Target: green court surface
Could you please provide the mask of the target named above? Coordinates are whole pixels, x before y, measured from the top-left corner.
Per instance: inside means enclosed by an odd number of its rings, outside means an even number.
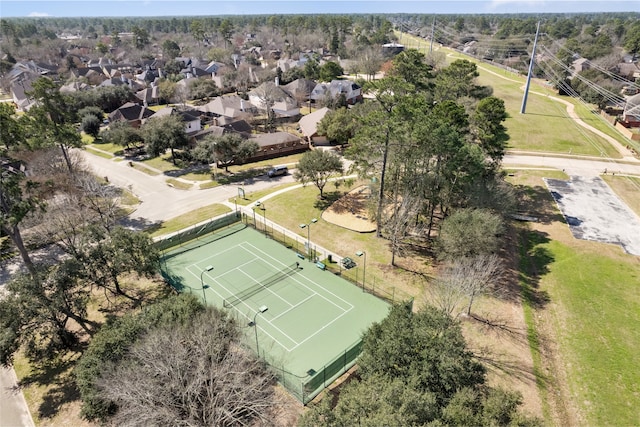
[[[163,275],[178,291],[195,293],[208,303],[231,311],[245,327],[245,342],[270,364],[288,389],[305,404],[353,364],[360,350],[362,333],[373,323],[381,321],[388,314],[389,304],[328,271],[318,268],[315,263],[300,258],[295,252],[239,222],[208,237],[166,253],[163,257]]]

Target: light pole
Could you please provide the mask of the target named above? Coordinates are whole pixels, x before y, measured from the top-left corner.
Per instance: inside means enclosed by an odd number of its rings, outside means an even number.
[[[363,283],[362,287],[364,293],[365,290],[365,286],[366,272],[366,252],[364,251],[359,251],[355,254],[359,257],[360,257],[364,256],[363,271]]]
[[[260,208],[263,212],[263,219],[264,227],[265,237],[267,237],[267,233],[266,216],[266,207],[264,203],[259,201],[258,200],[255,204],[256,207]]]
[[[300,224],[299,227],[303,229],[307,228],[308,235],[307,244],[307,248],[309,256],[309,261],[311,261],[312,257],[310,242],[310,228],[311,224],[316,223],[318,219],[314,218],[307,224]]]
[[[214,267],[210,265],[208,265],[202,271],[200,275],[202,291],[203,291],[203,297],[205,305],[207,304],[206,300],[205,287],[203,280],[203,274],[206,272],[213,270]]]
[[[256,319],[258,315],[263,313],[267,311],[268,309],[269,308],[266,305],[260,306],[254,316],[253,321],[249,323],[249,327],[254,327],[255,333],[256,346],[256,350],[259,358],[260,355],[259,352],[259,347],[257,329]]]

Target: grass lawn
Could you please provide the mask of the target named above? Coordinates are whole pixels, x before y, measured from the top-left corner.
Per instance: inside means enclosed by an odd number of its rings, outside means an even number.
[[[176,171],[180,170],[180,167],[173,164],[171,160],[171,153],[167,153],[161,156],[147,159],[141,162],[143,164],[159,170],[163,172]]]
[[[230,207],[220,204],[212,204],[168,220],[163,222],[159,227],[153,227],[149,232],[151,237],[154,237],[174,232],[198,223],[204,221],[231,211]]]
[[[300,237],[300,243],[306,241],[308,231],[312,242],[321,246],[338,255],[352,257],[362,268],[364,260],[354,254],[359,251],[366,251],[366,279],[367,287],[375,286],[401,297],[422,297],[423,277],[414,273],[429,271],[430,266],[426,259],[413,253],[408,253],[406,257],[396,257],[397,267],[390,266],[391,254],[387,240],[379,239],[372,233],[358,233],[324,221],[321,217],[323,210],[327,208],[331,202],[352,188],[343,184],[338,191],[330,183],[325,190],[327,200],[318,199],[319,190],[314,186],[310,185],[283,193],[266,201],[266,217],[280,225],[297,233]],[[358,275],[358,282],[362,282],[363,269],[355,268],[341,273],[352,280]],[[310,230],[300,228],[299,224],[308,224],[314,217],[319,221],[311,225]],[[335,262],[327,266],[334,271],[340,268]],[[258,210],[259,216],[263,212]],[[358,184],[354,181],[353,186]]]
[[[111,153],[115,156],[119,156],[123,154],[123,148],[122,146],[110,143],[105,143],[101,142],[97,141],[99,142],[93,142],[91,145],[92,148],[95,148],[99,150],[106,151]]]
[[[84,149],[93,154],[97,156],[102,157],[107,159],[111,159],[114,157],[113,156],[109,154],[102,151],[99,151],[93,148],[91,147],[93,146],[84,146]]]
[[[542,393],[547,402],[545,414],[549,423],[593,425],[637,425],[639,420],[637,409],[640,405],[640,331],[640,267],[637,257],[626,254],[617,246],[574,239],[547,191],[538,191],[544,186],[541,180],[533,189],[533,202],[547,207],[547,212],[556,211],[555,215],[546,217],[542,222],[533,224],[522,232],[521,249],[521,282],[524,286],[525,314],[528,325],[528,339],[534,350],[535,367]],[[548,360],[543,360],[537,350],[553,342],[558,345],[555,366]],[[535,180],[535,171],[526,171],[520,179],[528,185]],[[560,419],[549,419],[552,410]]]
[[[602,151],[611,158],[621,158],[620,154],[605,140],[581,127],[568,117],[565,105],[547,98],[553,96],[572,103],[576,106],[575,110],[585,122],[622,142],[624,138],[603,120],[599,116],[595,116],[590,109],[568,97],[560,97],[553,88],[535,80],[531,84],[525,114],[520,114],[524,87],[526,80],[525,76],[515,74],[489,64],[480,62],[470,57],[446,48],[441,48],[440,51],[448,55],[448,60],[465,59],[477,63],[480,75],[477,80],[479,84],[490,86],[494,89],[493,95],[504,100],[509,117],[504,123],[511,138],[508,142],[508,148],[518,150],[554,152],[581,155],[600,156]]]
[[[166,179],[166,183],[171,186],[178,189],[186,190],[190,189],[193,185],[192,184],[183,182],[176,179],[171,178],[167,178],[169,179]]]

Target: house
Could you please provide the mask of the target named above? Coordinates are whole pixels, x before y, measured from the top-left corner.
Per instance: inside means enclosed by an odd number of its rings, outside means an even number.
[[[274,132],[276,133],[271,133],[252,135],[251,139],[255,141],[259,146],[259,150],[254,156],[247,160],[247,162],[252,162],[274,158],[301,152],[308,150],[308,144],[297,136],[286,132]]]
[[[153,111],[145,107],[135,103],[130,102],[123,105],[109,114],[109,118],[110,122],[123,121],[127,121],[132,127],[139,128],[141,125],[143,120],[151,117],[154,113]]]
[[[279,117],[293,117],[300,114],[300,110],[297,101],[281,87],[270,81],[262,84],[248,93],[249,101],[260,110],[264,111],[269,108]]]
[[[362,91],[361,87],[353,81],[347,80],[334,80],[329,83],[318,83],[311,93],[311,99],[316,102],[320,101],[320,102],[324,101],[327,97],[331,97],[332,99],[336,99],[343,94],[348,105],[353,105],[363,100]]]
[[[574,75],[591,68],[590,63],[590,61],[586,58],[579,58],[575,60],[574,60],[572,64],[573,73]]]
[[[190,63],[190,64],[185,67],[180,72],[185,78],[186,79],[197,77],[211,76],[211,73],[210,73],[205,70],[194,65]]]
[[[207,65],[203,67],[204,71],[205,71],[210,74],[217,74],[222,67],[224,67],[224,63],[221,63],[216,61],[212,61],[207,64]]]
[[[219,125],[213,125],[201,130],[192,136],[192,142],[198,141],[205,138],[210,135],[215,136],[221,136],[227,133],[234,133],[238,134],[244,138],[249,138],[253,129],[245,120],[240,120],[233,122],[218,126]]]
[[[214,124],[218,125],[235,121],[242,119],[250,119],[258,110],[249,102],[236,95],[228,95],[215,98],[208,103],[198,108],[202,111],[211,115],[214,119]]]
[[[385,56],[394,56],[400,53],[405,50],[405,46],[401,44],[393,42],[391,43],[383,44],[382,47],[382,51]]]
[[[640,78],[640,68],[637,63],[631,62],[622,62],[616,65],[618,74],[631,81],[638,81]]]
[[[196,134],[202,130],[200,115],[199,111],[188,109],[180,109],[173,107],[165,107],[155,112],[151,118],[170,116],[174,115],[179,116],[185,125],[185,132],[187,135]]]
[[[79,81],[73,81],[69,83],[60,87],[60,92],[63,93],[71,93],[85,90],[89,90],[93,88],[89,85],[83,82]]]
[[[622,120],[631,127],[640,127],[640,94],[639,94],[626,98],[626,101],[622,117]]]
[[[25,93],[33,91],[32,84],[39,77],[31,75],[24,75],[19,79],[13,80],[10,84],[10,90],[13,101],[15,103],[17,111],[26,111],[36,103]]]
[[[310,100],[310,96],[317,83],[311,80],[305,79],[297,79],[286,85],[281,86],[283,90],[289,94],[300,103],[306,102]]]
[[[137,92],[136,92],[135,96],[143,102],[143,105],[147,106],[151,104],[156,104],[159,99],[159,86],[152,84],[150,87]]]
[[[322,136],[318,135],[317,128],[318,124],[330,110],[329,108],[325,107],[320,109],[302,117],[298,123],[301,131],[309,144],[317,145],[328,144],[329,142],[326,136]]]

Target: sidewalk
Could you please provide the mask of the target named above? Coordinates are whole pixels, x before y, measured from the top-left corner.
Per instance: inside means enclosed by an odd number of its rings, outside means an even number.
[[[34,427],[35,425],[30,413],[22,392],[18,385],[18,381],[15,372],[12,368],[0,367],[0,427]]]

